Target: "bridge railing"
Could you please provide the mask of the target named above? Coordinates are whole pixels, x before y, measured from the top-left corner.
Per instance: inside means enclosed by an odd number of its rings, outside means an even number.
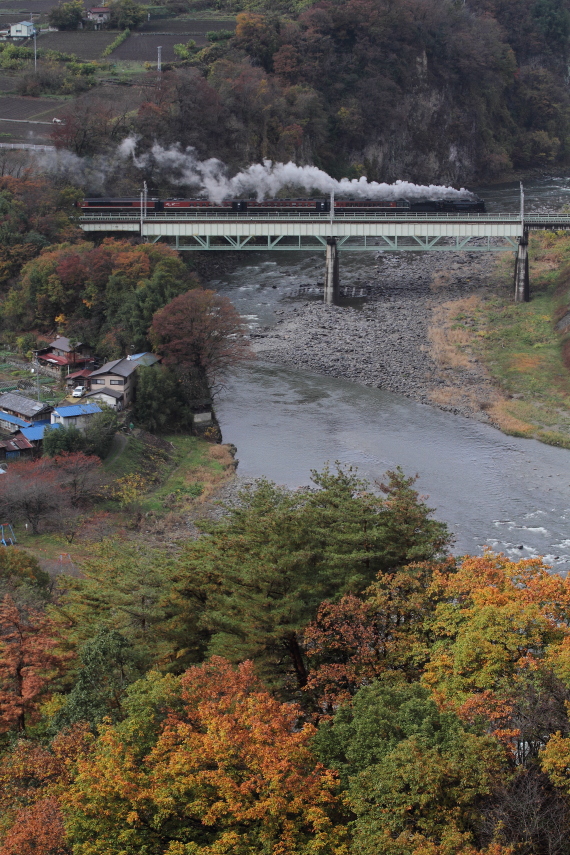
[[[212,219],[245,221],[250,220],[262,220],[266,221],[299,219],[313,221],[330,221],[329,213],[299,211],[267,213],[225,211],[209,213],[207,209],[199,211],[181,211],[149,212],[144,216],[145,220],[160,219]],[[462,220],[501,222],[508,221],[520,222],[520,216],[508,214],[479,214],[433,213],[418,212],[402,214],[387,213],[337,212],[333,220],[394,220],[398,221],[431,220]],[[140,212],[110,212],[87,212],[80,215],[81,219],[140,220]],[[565,221],[570,222],[570,217],[565,217]]]
[[[145,221],[191,220],[252,221],[282,221],[299,220],[313,222],[330,222],[330,214],[313,211],[297,211],[268,213],[226,211],[213,213],[203,209],[196,211],[179,211],[149,212],[143,217]],[[333,220],[342,222],[349,221],[382,221],[413,222],[418,221],[443,222],[447,221],[489,223],[521,222],[520,215],[508,213],[487,213],[483,214],[448,212],[431,213],[427,212],[398,213],[378,212],[372,213],[336,211]],[[128,212],[85,212],[80,215],[80,221],[111,221],[140,222],[141,216],[139,211]],[[529,226],[540,224],[570,226],[570,215],[527,214],[524,222]]]

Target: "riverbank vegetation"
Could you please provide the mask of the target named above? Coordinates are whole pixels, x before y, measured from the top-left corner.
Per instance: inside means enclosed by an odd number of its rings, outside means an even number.
[[[271,855],[373,855],[567,855],[570,823],[568,642],[570,638],[570,582],[550,574],[538,559],[513,562],[502,556],[450,558],[450,536],[415,492],[413,482],[397,470],[375,492],[350,469],[313,473],[313,486],[291,493],[263,480],[251,486],[221,520],[207,524],[201,537],[169,545],[113,538],[93,541],[72,574],[49,578],[27,550],[11,547],[0,550],[0,852],[4,855],[139,855],[229,855],[264,851]]]
[[[483,405],[496,425],[505,432],[517,436],[533,437],[550,444],[570,448],[570,239],[563,233],[531,233],[529,250],[531,277],[531,302],[523,304],[513,304],[512,260],[510,256],[499,259],[494,272],[490,274],[491,286],[471,297],[446,304],[437,316],[438,332],[446,351],[447,362],[456,369],[476,357],[487,370],[498,394],[488,396]]]

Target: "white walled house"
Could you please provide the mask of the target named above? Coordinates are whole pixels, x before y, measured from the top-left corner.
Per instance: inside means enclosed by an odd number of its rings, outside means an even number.
[[[93,416],[101,412],[101,408],[97,405],[92,403],[62,406],[55,408],[51,415],[51,425],[59,424],[66,428],[73,426],[81,431],[85,430]]]
[[[30,38],[34,36],[35,32],[35,27],[33,23],[28,21],[23,21],[10,26],[10,36],[13,38]]]

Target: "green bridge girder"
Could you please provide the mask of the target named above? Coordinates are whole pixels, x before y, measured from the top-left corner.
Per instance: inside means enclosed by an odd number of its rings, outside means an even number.
[[[500,252],[517,250],[518,240],[504,236],[502,244],[493,243],[491,238],[482,239],[469,236],[449,238],[413,236],[373,237],[364,236],[360,238],[345,236],[336,238],[337,250],[342,251],[381,251],[386,252],[451,251]],[[310,251],[326,249],[327,239],[320,236],[312,236],[312,244],[308,242],[311,238],[303,237],[292,238],[284,235],[259,237],[249,236],[200,236],[194,235],[190,237],[191,243],[182,243],[182,238],[176,236],[171,246],[180,251]],[[163,235],[157,235],[149,242],[154,243],[164,239]],[[475,239],[479,243],[471,243]]]

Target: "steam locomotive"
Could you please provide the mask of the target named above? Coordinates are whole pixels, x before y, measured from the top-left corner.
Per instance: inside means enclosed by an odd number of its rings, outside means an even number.
[[[157,197],[148,197],[144,203],[147,212],[203,211],[209,213],[228,212],[261,214],[286,213],[295,210],[301,211],[330,212],[330,198],[322,198],[250,200],[236,199],[217,203],[205,199],[175,198],[163,200]],[[483,213],[487,210],[482,199],[476,197],[472,199],[462,199],[457,201],[428,199],[417,201],[402,199],[394,201],[359,199],[360,200],[335,199],[334,206],[336,213],[407,213],[420,212]],[[141,212],[141,197],[102,198],[86,198],[76,204],[84,212]]]

